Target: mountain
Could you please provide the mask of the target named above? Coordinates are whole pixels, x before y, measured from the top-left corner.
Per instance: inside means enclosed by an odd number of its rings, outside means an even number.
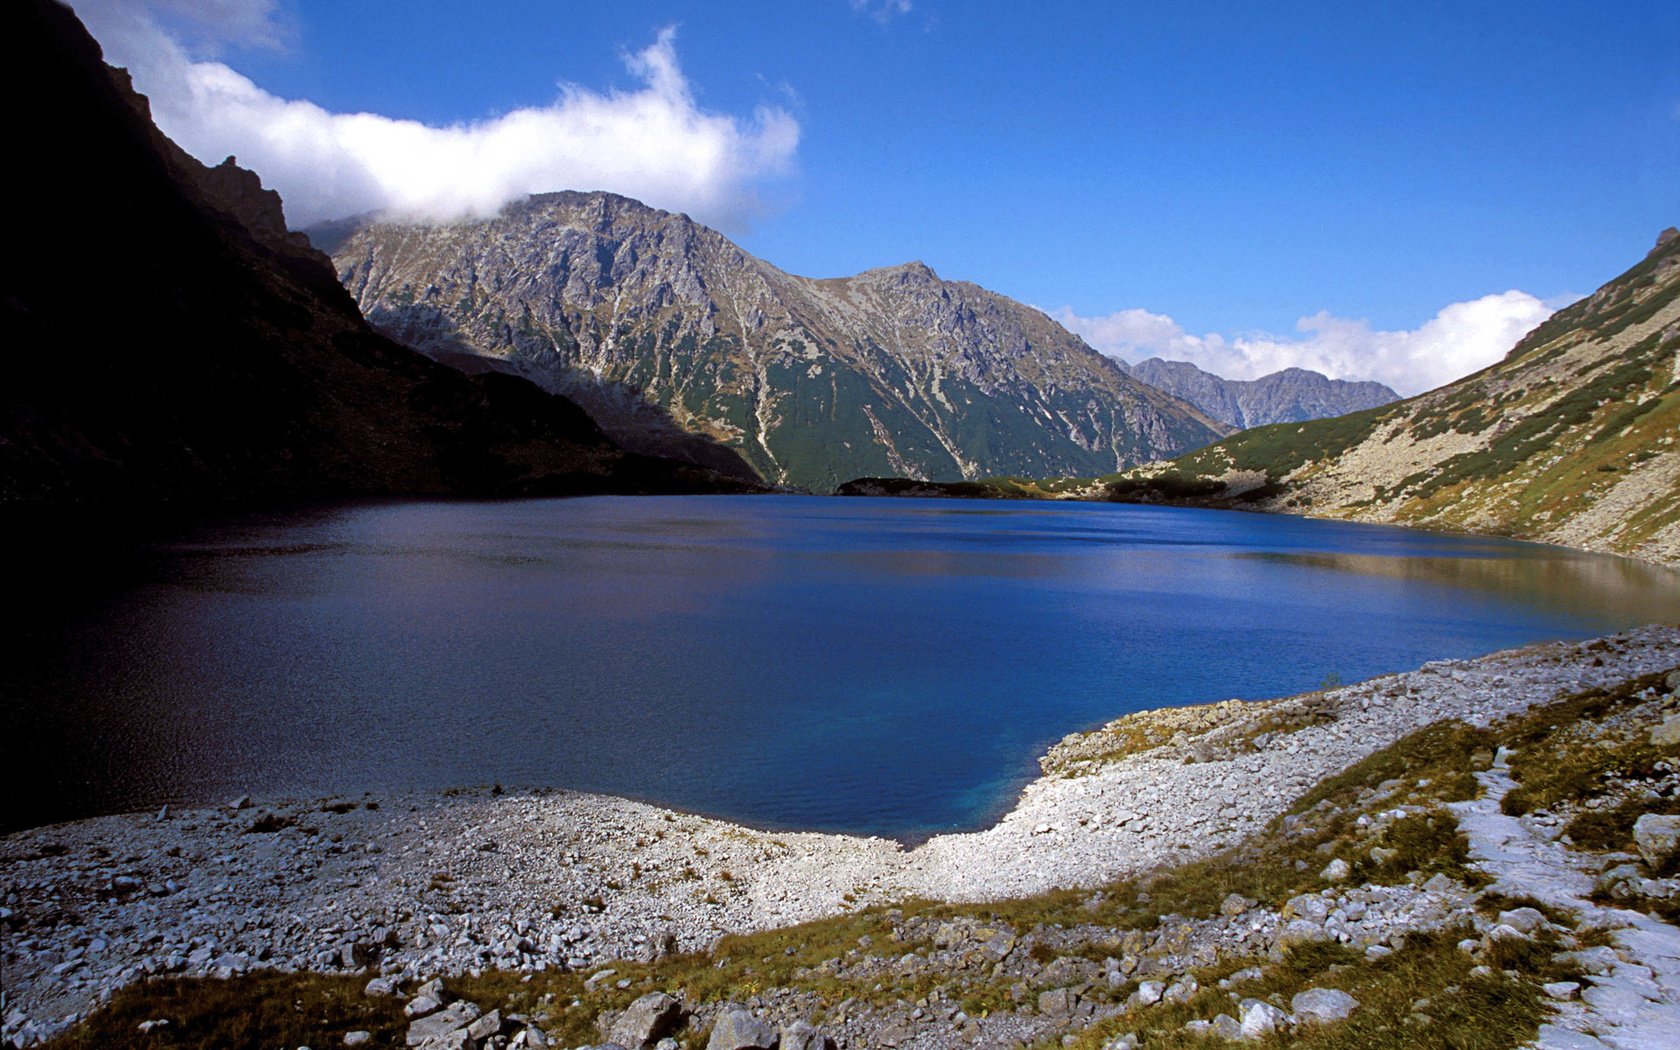
[[[286,229],[280,199],[232,161],[211,169],[190,158],[157,130],[124,72],[106,67],[98,46],[67,8],[44,0],[17,0],[0,8],[0,84],[16,100],[5,179],[11,212],[0,262],[0,501],[14,506],[76,503],[179,504],[383,494],[514,494],[742,487],[709,471],[624,453],[575,405],[510,376],[467,377],[374,333],[337,280],[329,259]]]
[[[1680,232],[1670,227],[1642,261],[1589,296],[1553,315],[1519,342],[1501,362],[1454,383],[1400,402],[1329,419],[1253,428],[1172,460],[1098,478],[992,478],[962,485],[918,483],[899,478],[863,477],[841,486],[843,494],[1096,499],[1249,509],[1514,537],[1627,555],[1680,567]]]
[[[513,371],[579,400],[612,436],[633,448],[675,453],[673,428],[707,435],[737,451],[768,480],[826,491],[843,479],[873,472],[952,480],[991,474],[1093,473],[1114,470],[1200,446],[1229,431],[1199,411],[1136,380],[1040,312],[969,283],[946,281],[919,262],[823,281],[786,274],[690,219],[611,194],[565,192],[531,197],[488,219],[441,225],[357,223],[311,233],[332,254],[340,277],[377,329],[454,365]]]
[[[1191,403],[1213,418],[1240,430],[1274,423],[1297,422],[1330,417],[1391,403],[1400,395],[1382,383],[1333,380],[1318,372],[1292,367],[1251,380],[1228,380],[1188,362],[1150,358],[1134,365],[1120,364],[1131,376]]]
[[[1252,429],[1173,461],[1104,481],[1109,498],[1233,505],[1327,517],[1512,536],[1680,564],[1680,233],[1670,228],[1642,261],[1588,297],[1558,312],[1519,342],[1502,361],[1472,376],[1402,402],[1333,419]]]

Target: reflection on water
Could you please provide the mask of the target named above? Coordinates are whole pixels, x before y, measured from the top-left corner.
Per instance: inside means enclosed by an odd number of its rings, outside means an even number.
[[[1636,623],[1672,621],[1676,610],[1675,590],[1680,578],[1673,570],[1625,559],[1592,556],[1560,548],[1535,545],[1527,548],[1497,549],[1484,556],[1433,557],[1416,555],[1285,551],[1239,552],[1232,557],[1301,566],[1342,574],[1353,574],[1498,593],[1506,599],[1539,604],[1568,603],[1584,614]]]
[[[1108,505],[763,497],[377,504],[205,523],[123,548],[91,535],[41,531],[8,544],[16,607],[27,612],[0,665],[0,738],[6,741],[0,822],[9,826],[240,794],[361,792],[490,782],[609,791],[764,825],[912,836],[985,822],[1008,804],[1044,746],[1066,733],[1141,707],[1277,695],[1504,647],[1680,617],[1676,574],[1614,559],[1494,540],[1244,514]]]

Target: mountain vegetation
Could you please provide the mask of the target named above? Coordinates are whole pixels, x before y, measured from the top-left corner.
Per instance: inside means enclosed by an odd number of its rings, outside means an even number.
[[[1321,373],[1301,368],[1288,368],[1251,380],[1230,380],[1204,370],[1189,362],[1149,358],[1134,365],[1120,364],[1133,377],[1187,401],[1219,421],[1239,430],[1281,422],[1298,422],[1341,415],[1394,402],[1400,395],[1384,384],[1331,379]]]
[[[460,367],[512,371],[580,401],[613,437],[632,448],[688,457],[695,433],[734,449],[768,481],[824,491],[860,473],[957,480],[992,474],[1103,473],[1199,447],[1229,431],[1200,411],[1133,378],[1040,312],[969,283],[944,280],[919,262],[820,281],[784,273],[688,218],[607,193],[562,192],[527,198],[490,219],[442,225],[355,222],[311,232],[333,255],[340,277],[374,325],[393,338]]]
[[[1521,340],[1500,362],[1469,377],[1403,401],[1326,420],[1254,428],[1177,458],[1097,478],[997,478],[942,495],[1083,498],[1241,508],[1509,536],[1680,564],[1680,234],[1670,228],[1643,260],[1584,299],[1560,311]],[[841,491],[893,494],[908,483],[869,477],[849,483]],[[935,494],[939,487],[922,485],[915,494]]]
[[[66,7],[43,0],[18,0],[0,12],[0,66],[9,97],[38,101],[17,107],[6,179],[13,210],[0,263],[0,339],[7,375],[0,387],[0,501],[15,505],[87,503],[184,504],[385,494],[519,494],[740,488],[747,483],[695,467],[627,453],[606,437],[578,406],[510,376],[468,377],[376,334],[338,283],[327,258],[285,227],[280,199],[232,160],[209,169],[159,133],[125,73],[105,66],[98,46]]]

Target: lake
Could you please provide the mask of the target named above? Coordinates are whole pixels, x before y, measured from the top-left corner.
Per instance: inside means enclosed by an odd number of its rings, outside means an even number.
[[[101,813],[256,795],[320,795],[490,784],[573,788],[630,796],[763,827],[833,830],[907,838],[984,825],[1007,809],[1051,741],[1138,708],[1286,694],[1541,640],[1584,637],[1680,616],[1680,574],[1623,560],[1498,540],[1240,513],[1097,504],[772,497],[599,498],[488,503],[391,503],[219,521],[122,551],[13,548],[25,612],[0,673],[0,733],[7,745],[0,818],[7,829]]]

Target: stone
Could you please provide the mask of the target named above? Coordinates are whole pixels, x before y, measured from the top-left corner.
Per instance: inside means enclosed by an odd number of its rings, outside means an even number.
[[[467,1027],[480,1016],[480,1010],[475,1004],[465,1001],[459,1001],[439,1011],[417,1018],[410,1023],[406,1038],[407,1046],[415,1047],[436,1041],[440,1041],[458,1031],[464,1033]]]
[[[1532,907],[1522,907],[1498,913],[1497,924],[1508,926],[1522,933],[1531,934],[1547,923],[1544,914]]]
[[[1174,1003],[1185,1003],[1195,996],[1200,987],[1195,977],[1191,976],[1187,976],[1173,983],[1165,992],[1162,997],[1164,1001]]]
[[[1393,954],[1393,949],[1385,945],[1377,944],[1370,944],[1365,950],[1365,956],[1368,961],[1376,961],[1389,956]]]
[[[1235,1040],[1242,1037],[1242,1030],[1239,1022],[1227,1014],[1220,1013],[1210,1022],[1210,1031],[1215,1035],[1227,1040]]]
[[[1307,919],[1297,919],[1288,921],[1278,935],[1277,942],[1280,946],[1286,948],[1296,945],[1323,941],[1330,937],[1321,925]]]
[[[1037,998],[1039,1013],[1053,1017],[1065,1017],[1071,1015],[1077,1003],[1077,997],[1070,988],[1059,988],[1043,991]]]
[[[386,997],[398,995],[398,983],[396,979],[391,977],[375,977],[368,982],[364,989],[364,994],[369,997]]]
[[[805,1021],[798,1021],[781,1029],[779,1044],[779,1050],[825,1050],[826,1040],[819,1029]]]
[[[1221,914],[1230,917],[1240,916],[1246,912],[1253,906],[1254,902],[1238,893],[1231,893],[1226,896],[1222,902],[1220,908]]]
[[[742,1008],[724,1010],[715,1023],[707,1044],[707,1050],[771,1050],[775,1045],[777,1034],[774,1028]]]
[[[1451,892],[1454,888],[1454,883],[1452,879],[1444,874],[1437,873],[1424,882],[1422,888],[1427,892],[1437,894],[1445,894]]]
[[[1345,859],[1335,858],[1320,873],[1320,877],[1331,882],[1343,882],[1351,876],[1351,867]]]
[[[418,996],[405,1005],[403,1012],[405,1017],[412,1019],[422,1017],[435,1012],[443,1007],[441,1002],[432,996],[423,994]]]
[[[1239,1037],[1245,1039],[1259,1039],[1283,1026],[1287,1021],[1287,1016],[1282,1010],[1271,1004],[1264,1001],[1251,999],[1244,1002],[1241,1011],[1241,1019],[1239,1025]]]
[[[1664,814],[1647,813],[1638,818],[1634,826],[1634,840],[1641,855],[1649,865],[1657,868],[1674,855],[1680,844],[1680,816]]]
[[[1338,989],[1310,988],[1292,997],[1291,1008],[1300,1024],[1321,1024],[1338,1022],[1346,1019],[1361,1004],[1354,997]]]
[[[614,1023],[609,1034],[609,1039],[631,1050],[645,1050],[666,1036],[673,1034],[681,1025],[682,1011],[680,1003],[674,997],[662,992],[651,992],[635,1000]]]
[[[1328,918],[1330,911],[1328,902],[1317,894],[1302,894],[1287,901],[1283,910],[1283,917],[1290,919],[1305,919],[1320,925]]]
[[[1219,982],[1219,988],[1226,989],[1261,979],[1264,975],[1264,970],[1259,967],[1246,967],[1233,972]]]
[[[1141,982],[1128,1000],[1128,1006],[1151,1006],[1161,1001],[1165,991],[1165,986],[1163,982],[1150,980]]]
[[[247,795],[243,795],[230,800],[228,804],[228,808],[235,811],[239,811],[249,808],[252,803],[251,797]]]
[[[420,1045],[419,1050],[477,1050],[477,1046],[467,1033],[465,1028],[454,1030]]]
[[[371,1032],[364,1030],[357,1030],[346,1033],[343,1038],[343,1046],[351,1047],[365,1046],[371,1042],[372,1036]]]
[[[502,1021],[499,1010],[493,1009],[470,1023],[467,1027],[469,1037],[476,1041],[481,1041],[500,1033],[502,1028]]]
[[[1668,716],[1657,726],[1650,731],[1650,743],[1655,746],[1662,747],[1669,747],[1680,745],[1680,714]]]
[[[1562,981],[1543,984],[1542,989],[1548,997],[1560,1001],[1572,1000],[1579,994],[1581,987],[1579,983],[1568,981]]]
[[[1517,941],[1530,940],[1529,935],[1516,928],[1503,924],[1496,924],[1487,932],[1485,940],[1489,943],[1502,940]]]

